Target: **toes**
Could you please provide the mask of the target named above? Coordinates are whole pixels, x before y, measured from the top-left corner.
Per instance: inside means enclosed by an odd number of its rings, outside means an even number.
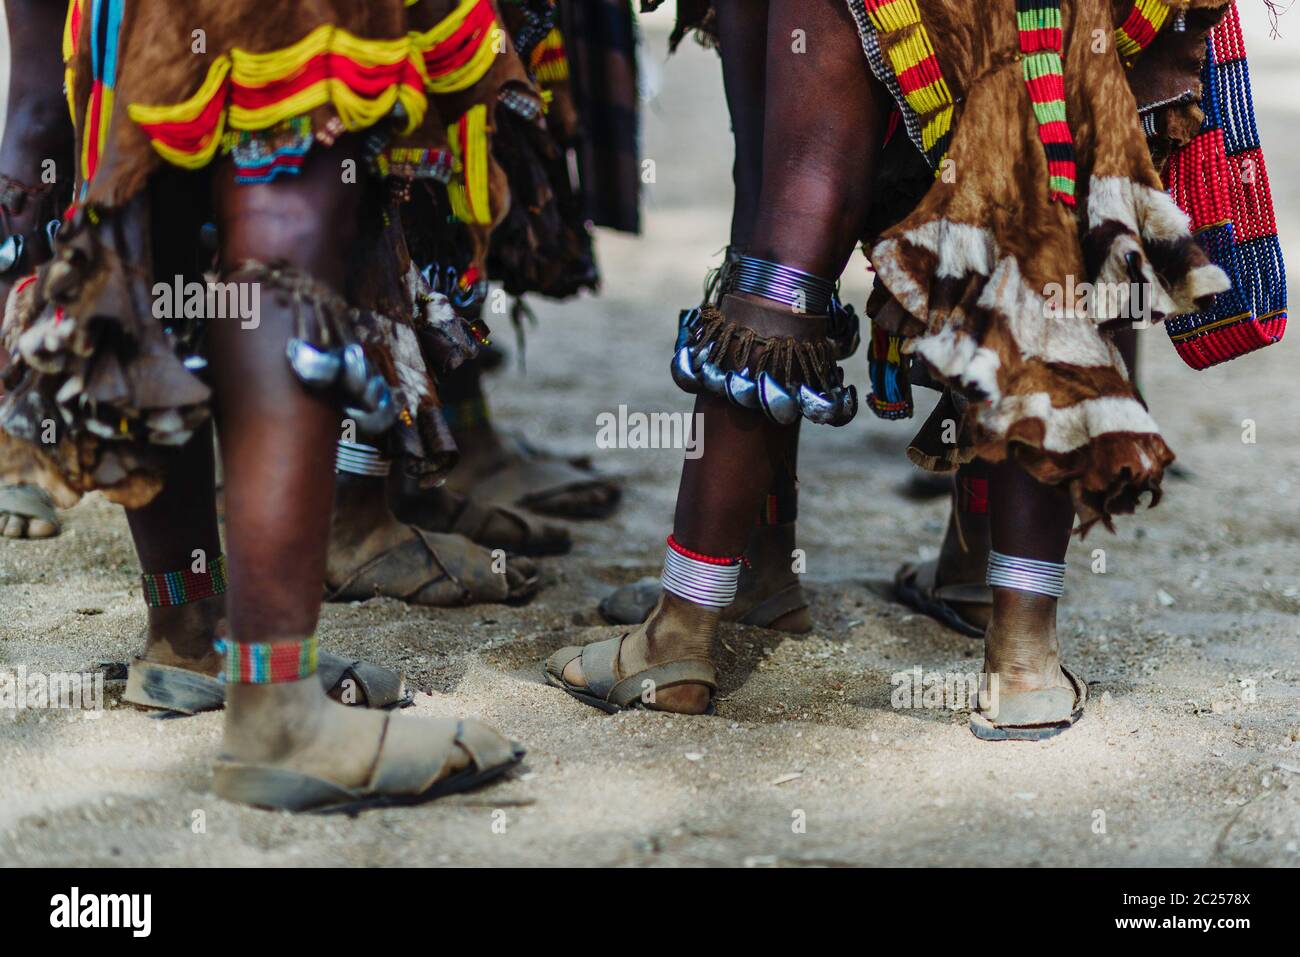
[[[585,677],[581,665],[581,657],[574,659],[567,664],[562,673],[562,679],[573,686],[585,687]]]
[[[60,533],[60,528],[58,524],[41,519],[35,518],[29,520],[27,524],[26,537],[33,539],[43,539],[53,537]]]
[[[12,514],[7,517],[3,527],[3,535],[8,538],[17,539],[26,537],[27,529],[27,518],[18,515]]]
[[[580,662],[582,649],[580,647],[568,646],[555,651],[545,662],[545,670],[549,676],[585,687],[585,681]]]

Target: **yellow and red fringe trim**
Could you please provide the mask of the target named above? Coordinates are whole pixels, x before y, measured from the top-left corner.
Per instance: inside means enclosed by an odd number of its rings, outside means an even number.
[[[127,114],[149,137],[154,150],[168,162],[186,169],[199,169],[212,160],[227,130],[258,131],[329,104],[348,132],[369,128],[400,107],[405,120],[401,133],[412,133],[425,119],[429,94],[445,94],[467,89],[482,78],[508,46],[491,0],[462,0],[451,13],[431,29],[388,40],[362,38],[332,24],[322,24],[293,45],[259,54],[236,48],[214,58],[200,87],[190,98],[176,104],[129,104]],[[486,109],[478,106],[453,126],[458,169],[464,173],[464,183],[456,184],[467,222],[489,222]],[[82,178],[88,183],[101,156],[113,104],[113,70],[104,78],[96,76],[82,136]],[[83,0],[70,0],[63,45],[71,110],[72,65],[82,27]],[[105,73],[105,64],[114,67],[122,0],[108,0],[103,4],[108,21],[108,52],[98,51],[93,69]]]

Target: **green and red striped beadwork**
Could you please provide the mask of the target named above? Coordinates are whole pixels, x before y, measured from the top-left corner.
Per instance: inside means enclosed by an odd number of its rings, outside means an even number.
[[[260,642],[241,642],[221,639],[215,644],[224,657],[220,675],[226,684],[265,684],[297,681],[313,675],[317,671],[318,639],[313,636],[300,641]]]
[[[1076,205],[1077,162],[1073,138],[1067,120],[1062,56],[1063,44],[1062,18],[1059,0],[1017,0],[1017,16],[1023,75],[1038,125],[1039,136],[1047,154],[1050,198],[1070,206]]]
[[[221,555],[208,565],[208,571],[198,573],[188,570],[142,575],[142,584],[145,601],[149,607],[161,607],[181,605],[222,594],[227,590],[226,556]]]

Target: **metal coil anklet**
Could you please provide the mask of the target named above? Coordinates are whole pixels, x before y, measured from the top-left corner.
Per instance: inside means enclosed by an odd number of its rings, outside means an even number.
[[[991,550],[989,554],[986,582],[989,586],[1007,588],[1057,598],[1063,596],[1065,563],[1055,563],[1008,555]]]
[[[788,306],[797,313],[819,316],[827,315],[837,288],[834,281],[782,264],[743,254],[737,259],[728,276],[730,288],[726,291],[764,297]]]
[[[337,445],[335,472],[376,477],[385,477],[390,474],[391,461],[380,453],[378,448],[365,444],[340,440]]]

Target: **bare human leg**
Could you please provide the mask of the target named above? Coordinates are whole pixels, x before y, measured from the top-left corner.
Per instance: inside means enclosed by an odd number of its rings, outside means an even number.
[[[753,237],[753,255],[819,276],[839,276],[861,231],[882,124],[882,95],[872,80],[846,7],[830,0],[799,3],[775,0],[769,4],[762,188]],[[787,459],[792,430],[717,398],[701,394],[695,403],[707,435],[703,456],[684,464],[673,535],[682,548],[706,556],[737,556],[745,549],[754,514]],[[682,660],[710,661],[720,610],[666,592],[650,618],[623,641],[615,665],[616,674],[633,675],[653,665]],[[700,714],[709,707],[710,690],[702,684],[681,684],[656,691],[654,708]],[[563,666],[562,680],[578,688],[585,684],[581,661],[575,658]],[[803,315],[762,297],[745,295],[731,298],[774,312]],[[808,108],[815,91],[834,89],[834,100],[818,99],[816,110]],[[802,31],[807,47],[792,46],[794,31]]]
[[[8,41],[8,84],[5,96],[3,135],[0,144],[0,251],[0,307],[6,301],[14,284],[48,259],[51,251],[46,231],[50,222],[60,216],[70,194],[72,177],[73,133],[62,91],[63,73],[60,43],[64,6],[39,0],[6,0],[3,11]],[[48,495],[34,485],[0,486],[0,535],[11,539],[52,537],[60,532],[60,524]],[[7,356],[0,351],[0,374],[7,363]]]

